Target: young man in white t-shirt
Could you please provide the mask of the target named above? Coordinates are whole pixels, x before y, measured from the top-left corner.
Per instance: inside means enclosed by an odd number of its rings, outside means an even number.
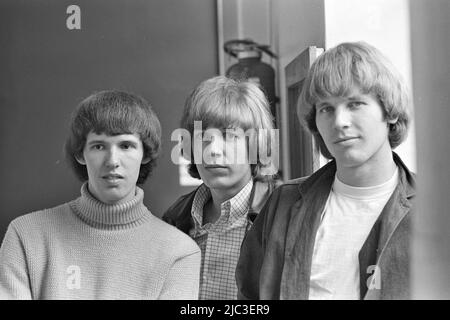
[[[304,83],[300,103],[309,112],[303,116],[308,128],[314,136],[323,155],[333,160],[309,177],[292,181],[275,191],[244,241],[237,269],[237,279],[240,297],[256,299],[400,299],[409,298],[409,248],[411,211],[415,185],[414,176],[392,150],[405,139],[410,119],[408,109],[409,101],[407,91],[398,73],[388,60],[375,48],[363,42],[341,44],[325,52],[313,64]]]

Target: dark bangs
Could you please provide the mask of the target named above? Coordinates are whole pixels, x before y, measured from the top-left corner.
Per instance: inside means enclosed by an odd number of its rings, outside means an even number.
[[[111,136],[123,134],[137,134],[140,138],[142,142],[144,151],[144,158],[149,159],[149,162],[141,165],[137,184],[142,184],[152,172],[156,160],[159,154],[161,142],[161,128],[160,123],[156,115],[147,101],[141,97],[130,93],[114,90],[109,91],[103,91],[93,94],[81,102],[72,114],[69,133],[65,143],[65,154],[69,163],[81,181],[85,181],[89,179],[86,166],[78,163],[77,158],[82,156],[87,136],[91,131],[97,134],[105,134]]]
[[[72,150],[77,155],[82,154],[87,136],[91,131],[97,134],[115,135],[126,134],[138,134],[143,143],[144,151],[146,154],[155,152],[159,149],[161,133],[160,123],[148,102],[140,97],[126,92],[116,91],[103,91],[90,96],[82,102],[74,113],[74,117],[72,120],[70,144],[72,142]]]
[[[138,133],[142,136],[146,136],[150,128],[147,126],[148,112],[139,105],[145,104],[145,101],[135,101],[142,100],[137,97],[133,97],[126,93],[121,92],[115,95],[106,93],[98,99],[93,99],[85,104],[78,117],[80,124],[79,128],[83,131],[91,130],[98,134],[114,135]]]

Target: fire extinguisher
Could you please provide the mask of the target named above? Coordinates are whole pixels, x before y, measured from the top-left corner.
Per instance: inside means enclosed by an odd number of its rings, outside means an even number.
[[[256,43],[250,39],[245,40],[231,40],[224,43],[224,51],[228,54],[238,59],[238,62],[230,67],[226,72],[226,76],[235,79],[247,79],[260,84],[270,104],[272,115],[276,117],[276,109],[275,105],[277,101],[277,97],[275,95],[275,72],[271,65],[268,64],[261,61],[262,53],[264,52],[274,59],[278,57],[270,50],[268,45],[261,45]]]

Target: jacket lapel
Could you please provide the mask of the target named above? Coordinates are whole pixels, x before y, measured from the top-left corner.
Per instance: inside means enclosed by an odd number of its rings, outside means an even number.
[[[177,210],[180,213],[178,217],[175,221],[175,226],[180,230],[189,235],[189,231],[194,227],[194,223],[192,218],[191,211],[193,200],[198,189],[198,188],[190,194],[189,193],[187,201],[183,201],[183,202]]]
[[[320,222],[320,218],[329,195],[336,170],[334,161],[315,173],[302,184],[299,186],[300,198],[292,207],[290,214],[290,221],[286,237],[285,266],[283,270],[280,292],[280,299],[308,299],[309,293],[309,284],[313,251],[316,233]]]
[[[250,206],[248,212],[248,219],[253,223],[256,218],[258,214],[261,210],[265,202],[263,199],[267,199],[267,198],[270,194],[271,193],[267,194],[269,191],[269,186],[265,183],[261,183],[258,181],[254,181],[252,190],[251,192],[249,202],[250,200]]]
[[[382,218],[381,221],[380,234],[378,248],[380,255],[378,258],[379,260],[388,242],[398,225],[409,211],[412,205],[410,199],[415,196],[415,182],[413,177],[407,168],[395,152],[393,153],[395,162],[399,168],[399,183],[385,206],[381,214]]]
[[[385,259],[383,260],[386,249],[390,244],[390,240],[400,224],[411,210],[412,204],[411,200],[415,195],[415,179],[401,160],[394,152],[394,160],[399,168],[399,183],[383,209],[379,219],[375,224],[360,253],[360,270],[360,275],[367,271],[368,266],[363,264],[361,258],[364,254],[362,251],[374,250],[370,244],[375,239],[370,237],[374,232],[379,234],[376,244],[376,267],[375,272],[371,277],[381,277],[378,281],[385,283],[383,279],[386,272],[378,271],[383,263]],[[367,277],[365,282],[361,281],[361,293],[366,292],[363,299],[379,299],[381,294],[381,288],[373,287],[372,289],[367,282]],[[409,242],[409,239],[402,239]]]
[[[254,180],[253,186],[250,197],[249,201],[250,205],[248,213],[248,219],[253,223],[257,216],[264,206],[274,189],[279,185],[281,185],[281,181],[273,179],[275,180],[265,181]]]
[[[361,280],[361,284],[365,287],[360,287],[361,293],[365,292],[364,299],[380,299],[381,291],[382,287],[375,284],[377,283],[381,284],[384,283],[383,278],[386,270],[382,271],[382,266],[385,259],[383,260],[384,255],[383,254],[390,243],[389,241],[398,226],[402,221],[409,211],[409,207],[403,205],[399,199],[399,188],[397,188],[382,211],[381,216],[382,216],[379,225],[379,233],[378,244],[376,247],[370,248],[371,246],[364,248],[365,245],[370,242],[370,234],[365,244],[362,250],[372,250],[376,248],[376,256],[377,256],[375,269],[368,266],[363,266],[360,259],[360,268],[365,268],[365,270],[360,270],[361,273],[366,272],[367,276],[364,283]],[[374,226],[373,231],[376,227]]]

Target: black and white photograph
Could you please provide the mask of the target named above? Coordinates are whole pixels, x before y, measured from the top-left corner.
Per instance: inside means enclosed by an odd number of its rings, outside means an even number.
[[[450,156],[450,0],[0,0],[0,206],[0,300],[161,300],[169,318],[272,318],[282,314],[283,300],[450,300],[450,170],[447,162]]]

